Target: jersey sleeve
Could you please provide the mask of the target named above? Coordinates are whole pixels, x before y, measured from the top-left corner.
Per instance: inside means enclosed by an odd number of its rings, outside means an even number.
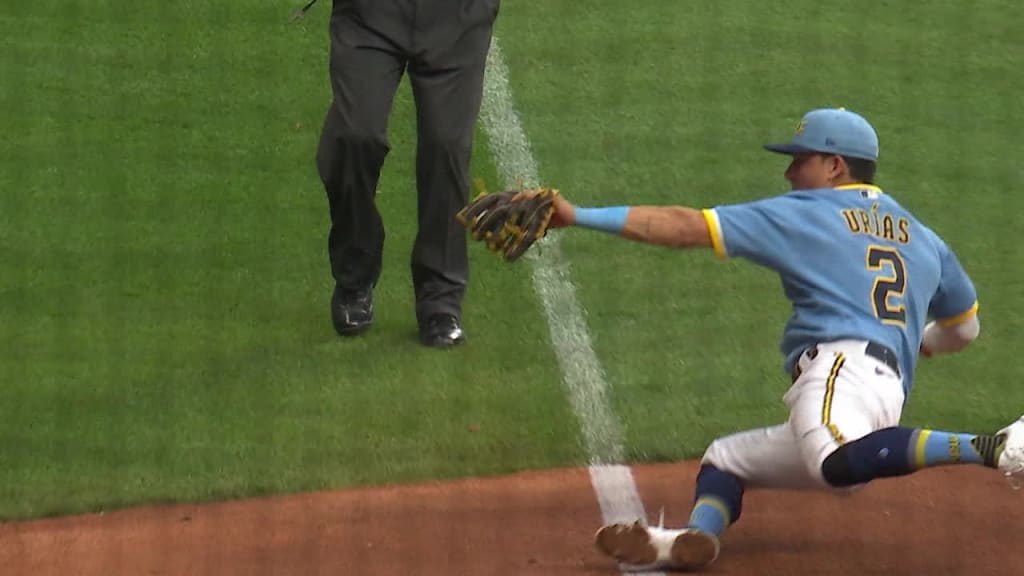
[[[939,286],[929,305],[929,314],[940,324],[949,326],[958,324],[968,320],[977,314],[978,308],[977,293],[974,285],[953,251],[943,242],[939,239],[940,260],[942,268]]]
[[[797,195],[784,195],[745,203],[720,206],[702,211],[709,228],[712,245],[717,255],[722,258],[742,257],[762,265],[777,269],[782,265],[787,254],[791,254],[805,240],[801,232],[801,215],[805,209],[806,202]]]

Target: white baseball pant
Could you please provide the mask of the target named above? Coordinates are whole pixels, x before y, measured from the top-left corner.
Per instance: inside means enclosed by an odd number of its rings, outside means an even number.
[[[790,409],[790,418],[786,424],[740,432],[715,440],[706,451],[702,462],[740,477],[747,488],[801,489],[831,489],[822,476],[821,466],[825,459],[840,446],[880,429],[898,426],[905,401],[901,376],[886,364],[864,352],[869,342],[854,340],[841,340],[822,344],[803,352],[797,363],[797,377],[783,399]]]

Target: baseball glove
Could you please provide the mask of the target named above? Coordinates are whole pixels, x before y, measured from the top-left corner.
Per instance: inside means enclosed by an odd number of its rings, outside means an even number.
[[[473,239],[486,242],[488,249],[503,256],[506,261],[514,261],[521,257],[534,243],[545,236],[555,210],[553,202],[559,191],[546,187],[531,189],[515,190],[493,193],[482,193],[456,215],[458,221],[468,229]]]

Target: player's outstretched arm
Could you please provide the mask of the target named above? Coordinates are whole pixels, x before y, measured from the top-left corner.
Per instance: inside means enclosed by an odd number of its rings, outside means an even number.
[[[599,208],[583,208],[574,206],[562,197],[558,197],[554,203],[556,212],[551,222],[550,228],[577,226],[613,233],[632,240],[649,244],[680,249],[713,246],[707,222],[701,210],[679,206],[623,206]]]

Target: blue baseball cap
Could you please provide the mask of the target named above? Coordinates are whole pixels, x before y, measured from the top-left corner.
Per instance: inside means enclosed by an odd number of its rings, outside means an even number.
[[[868,121],[858,114],[841,108],[824,108],[811,111],[804,115],[791,142],[778,144],[767,144],[763,148],[774,152],[793,155],[799,153],[814,152],[846,156],[874,161],[878,160],[879,146],[877,134]]]

